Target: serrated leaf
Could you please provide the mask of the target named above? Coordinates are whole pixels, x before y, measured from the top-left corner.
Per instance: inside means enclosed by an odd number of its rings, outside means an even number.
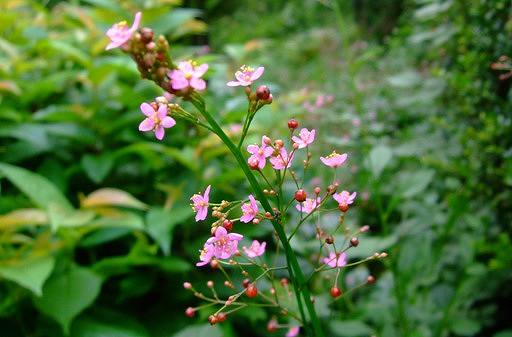
[[[42,287],[44,283],[50,275],[55,265],[55,259],[51,256],[47,256],[40,258],[20,261],[19,264],[0,265],[0,276],[6,279],[13,281],[21,286],[30,290],[40,297],[42,293]]]
[[[54,184],[44,177],[29,171],[25,169],[4,163],[0,163],[0,174],[4,176],[19,189],[25,194],[37,205],[43,208],[48,209],[50,205],[58,205],[64,209],[72,209],[71,205],[64,195],[60,192]]]
[[[49,279],[43,287],[42,297],[34,299],[35,304],[39,310],[56,320],[61,326],[66,334],[68,334],[71,322],[77,315],[92,304],[101,290],[102,278],[88,269],[73,264],[66,272],[55,276]]]

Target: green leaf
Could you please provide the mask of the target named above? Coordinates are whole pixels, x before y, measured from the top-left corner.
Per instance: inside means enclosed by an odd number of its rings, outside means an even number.
[[[60,206],[63,209],[72,209],[72,206],[62,193],[57,188],[57,187],[44,177],[22,168],[3,163],[0,163],[0,174],[5,176],[12,183],[25,194],[37,205],[48,210],[51,204]]]
[[[141,209],[143,210],[147,208],[147,205],[138,200],[127,192],[123,191],[119,189],[111,188],[102,188],[91,193],[83,200],[81,202],[82,207],[87,208],[95,207],[112,206],[126,207],[129,208]]]
[[[102,310],[99,314],[83,316],[80,316],[73,324],[71,330],[71,336],[76,337],[140,337],[148,337],[149,335],[145,328],[141,324],[137,323],[133,317],[128,316],[117,313],[113,313]]]
[[[369,336],[374,332],[368,325],[361,321],[355,320],[348,320],[346,321],[331,321],[329,327],[331,331],[334,336],[350,337],[365,336]]]
[[[493,335],[493,337],[512,337],[512,330],[509,329],[509,330],[499,332]]]
[[[165,272],[172,273],[181,273],[190,270],[190,264],[182,259],[174,257],[168,257],[164,259],[151,256],[142,256],[126,255],[128,256],[115,257],[102,259],[101,261],[93,265],[94,271],[106,277],[109,277],[115,275],[123,274],[135,267],[146,266],[155,267],[159,268]]]
[[[420,170],[413,173],[405,174],[401,177],[398,189],[400,194],[405,198],[409,198],[414,196],[424,191],[433,179],[434,175],[434,170]]]
[[[392,158],[392,150],[388,146],[382,145],[378,145],[371,150],[369,156],[368,162],[369,168],[373,174],[374,177],[379,177],[384,168],[386,167]]]
[[[218,325],[212,326],[208,324],[197,325],[189,326],[184,329],[173,335],[173,337],[196,337],[200,336],[217,337],[222,337],[223,335]]]
[[[174,9],[171,11],[164,12],[162,15],[158,16],[149,17],[150,25],[155,32],[162,33],[173,33],[173,31],[189,20],[191,20],[200,15],[200,11],[196,9],[186,8],[181,8],[177,9]]]
[[[460,318],[461,319],[456,319],[452,321],[451,322],[451,331],[452,331],[457,334],[463,336],[473,336],[480,331],[481,327],[479,322],[474,319]]]
[[[0,276],[6,279],[13,281],[21,286],[30,290],[40,297],[42,293],[42,287],[44,283],[50,275],[55,265],[55,259],[51,256],[47,256],[41,258],[21,261],[19,264],[9,265],[0,265]]]
[[[96,231],[86,236],[80,241],[79,245],[82,247],[91,247],[97,245],[103,244],[114,240],[129,234],[129,233],[133,232],[133,228],[118,227],[120,228],[104,228]]]
[[[43,288],[43,296],[39,298],[34,299],[35,304],[42,312],[55,319],[61,326],[66,334],[68,334],[71,322],[77,315],[93,303],[101,290],[102,278],[88,269],[73,264],[66,272],[55,276],[49,279]]]
[[[166,210],[159,208],[152,208],[148,213],[146,217],[146,223],[147,231],[152,238],[158,243],[165,255],[169,255],[170,253],[173,229],[178,224],[182,223],[192,215],[189,207],[180,207],[170,210]]]
[[[114,163],[114,159],[112,155],[108,153],[97,156],[89,155],[85,155],[82,157],[81,164],[85,172],[90,179],[97,184],[101,183],[105,178],[108,174],[112,168]]]
[[[76,210],[64,208],[57,204],[52,204],[48,209],[48,213],[52,230],[55,231],[61,227],[73,227],[82,226],[87,224],[95,217],[95,213],[91,211]]]

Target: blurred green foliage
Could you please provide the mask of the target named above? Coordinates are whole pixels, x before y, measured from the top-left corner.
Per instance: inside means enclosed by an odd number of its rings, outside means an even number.
[[[140,103],[161,94],[156,86],[140,78],[133,63],[119,52],[104,52],[106,29],[114,22],[130,18],[137,9],[143,9],[143,24],[169,37],[176,58],[197,57],[210,64],[208,101],[228,127],[243,117],[244,97],[224,86],[239,64],[263,64],[276,102],[256,116],[254,137],[263,132],[275,137],[285,133],[285,121],[292,116],[319,130],[318,151],[328,153],[334,147],[351,155],[351,172],[345,171],[340,178],[344,186],[359,193],[357,206],[349,214],[349,227],[371,225],[371,233],[349,257],[361,257],[385,249],[390,255],[386,262],[356,268],[343,275],[345,288],[351,287],[371,271],[379,281],[329,306],[321,278],[313,282],[319,313],[334,336],[483,336],[506,337],[512,334],[508,311],[511,294],[512,157],[510,79],[491,67],[502,55],[512,57],[512,4],[510,0],[297,1],[213,1],[181,3],[173,0],[135,1],[39,1],[6,0],[0,6],[0,253],[0,324],[3,336],[197,336],[265,336],[261,328],[268,318],[264,311],[251,308],[215,329],[184,316],[183,311],[194,300],[180,289],[185,278],[202,282],[220,277],[209,272],[191,272],[201,240],[191,217],[187,196],[213,182],[218,198],[243,195],[242,176],[216,139],[180,122],[161,144],[137,131]],[[314,249],[304,238],[296,246],[306,260]],[[269,237],[269,227],[249,228],[255,236]],[[333,94],[334,101],[316,108],[317,101]],[[308,179],[322,178],[320,172],[312,172]]]

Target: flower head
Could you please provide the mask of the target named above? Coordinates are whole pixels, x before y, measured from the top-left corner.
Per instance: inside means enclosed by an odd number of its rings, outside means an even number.
[[[162,140],[165,134],[165,128],[170,128],[174,126],[177,122],[171,117],[167,116],[167,106],[164,104],[160,104],[156,110],[153,106],[147,103],[142,103],[140,107],[141,111],[146,117],[139,125],[139,131],[155,131],[155,136],[158,140]]]
[[[242,240],[243,236],[239,234],[235,233],[228,233],[224,227],[218,226],[215,232],[215,236],[208,239],[206,242],[207,245],[211,245],[213,248],[213,255],[217,258],[221,259],[225,259],[229,258],[237,252],[238,246],[239,241]]]
[[[240,70],[235,73],[235,77],[238,81],[230,81],[226,84],[229,86],[248,86],[258,79],[262,75],[264,71],[264,67],[259,67],[256,69],[243,65]]]
[[[258,206],[255,199],[252,194],[248,197],[250,202],[242,204],[241,209],[243,214],[241,218],[240,219],[241,222],[247,223],[251,221],[255,218],[259,211]]]
[[[290,167],[294,157],[294,153],[293,152],[289,155],[284,147],[282,147],[277,155],[272,156],[269,160],[272,165],[273,168],[277,170],[282,170]]]
[[[331,167],[336,168],[342,165],[346,160],[348,156],[345,152],[344,154],[339,154],[334,151],[331,154],[326,157],[320,157],[320,160],[327,166]]]
[[[262,144],[261,146],[255,145],[248,145],[247,150],[251,155],[248,160],[249,165],[250,164],[255,163],[257,162],[258,166],[259,169],[263,169],[266,163],[266,158],[270,156],[271,156],[274,151],[272,147],[267,145],[265,141],[265,139],[268,137],[264,136],[262,138]]]
[[[128,26],[126,21],[122,21],[113,25],[106,33],[111,42],[107,45],[105,49],[108,50],[119,47],[125,44],[129,40],[130,40],[134,32],[138,29],[140,22],[142,13],[138,11],[135,15],[134,21],[131,27]]]
[[[171,70],[168,75],[171,81],[171,85],[172,89],[176,90],[180,90],[184,89],[191,88],[198,90],[204,90],[206,87],[206,83],[201,77],[205,74],[208,69],[208,64],[203,64],[199,65],[194,61],[183,61],[178,63],[178,69]]]
[[[333,194],[333,198],[337,201],[340,206],[347,206],[353,203],[355,198],[357,194],[358,193],[354,192],[351,194],[347,191],[343,190],[341,193]]]
[[[302,128],[300,132],[298,137],[293,135],[292,139],[298,146],[299,149],[305,148],[313,142],[315,138],[316,130],[314,129],[313,128],[310,132],[307,128]]]
[[[311,198],[307,198],[304,202],[296,204],[296,209],[300,211],[308,214],[315,210],[319,205],[321,201],[321,200],[320,196],[315,199]]]
[[[254,240],[249,248],[248,248],[244,246],[243,249],[246,254],[249,258],[255,258],[255,257],[263,255],[265,251],[266,243],[265,241],[261,243],[256,240]]]
[[[347,264],[346,257],[347,257],[346,253],[336,254],[338,253],[331,252],[328,257],[324,257],[323,260],[324,264],[325,264],[333,268],[342,267],[346,265]]]
[[[203,248],[200,252],[200,262],[196,262],[196,266],[203,266],[211,262],[211,261],[214,256],[214,246],[210,244],[205,244]]]
[[[211,187],[211,185],[209,185],[205,190],[203,195],[197,194],[195,194],[189,199],[193,201],[192,209],[193,207],[194,212],[196,212],[195,220],[198,221],[203,220],[207,217],[209,201],[209,195]]]
[[[294,327],[290,327],[290,328],[286,334],[285,337],[294,337],[298,336],[300,329],[300,327],[298,326],[292,326]]]

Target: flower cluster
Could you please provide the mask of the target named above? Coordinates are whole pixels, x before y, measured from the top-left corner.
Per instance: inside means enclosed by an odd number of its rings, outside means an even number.
[[[221,307],[207,319],[212,324],[222,323],[232,313],[251,305],[267,306],[274,316],[267,323],[268,332],[285,329],[285,337],[296,337],[302,329],[320,331],[313,304],[314,299],[309,292],[309,280],[324,272],[332,283],[329,293],[335,300],[343,295],[342,287],[343,281],[339,279],[342,270],[367,261],[386,257],[387,253],[376,253],[362,260],[351,259],[349,250],[358,246],[360,235],[368,230],[368,225],[354,230],[344,224],[345,216],[356,200],[357,193],[341,190],[336,171],[347,162],[348,154],[334,151],[325,156],[313,157],[317,131],[312,128],[299,128],[299,122],[294,119],[288,120],[289,137],[273,139],[265,134],[261,138],[261,143],[248,145],[245,152],[243,147],[254,117],[259,110],[274,100],[267,85],[260,85],[253,91],[252,84],[263,76],[265,68],[243,65],[234,75],[236,80],[225,83],[230,87],[242,86],[247,98],[248,110],[241,124],[229,127],[232,132],[225,132],[206,109],[206,104],[200,93],[207,88],[206,75],[210,65],[190,60],[174,63],[169,53],[169,44],[163,35],[155,39],[150,28],[139,28],[142,13],[137,13],[131,28],[124,21],[115,25],[106,32],[110,42],[106,49],[119,47],[133,58],[143,78],[152,80],[164,90],[163,95],[148,103],[142,103],[139,108],[144,116],[138,130],[145,132],[152,131],[158,140],[163,140],[166,129],[176,126],[176,119],[180,118],[216,134],[233,154],[252,187],[252,193],[242,200],[212,202],[212,188],[209,184],[204,191],[192,195],[190,199],[196,222],[211,221],[208,236],[200,248],[197,267],[208,266],[220,270],[225,277],[224,286],[234,292],[226,298],[219,297],[212,280],[206,284],[213,294],[209,296],[197,290],[188,282],[184,282],[184,288],[191,291],[198,299],[205,301],[205,305],[187,308],[185,314],[192,318],[197,310],[215,305]],[[320,251],[308,257],[313,266],[311,275],[305,275],[290,244],[296,235],[302,235],[305,240],[319,240]],[[319,164],[327,166],[332,174],[332,181],[325,187],[316,186],[310,191],[305,177],[312,166],[323,167]],[[256,226],[267,221],[273,226],[275,236],[264,236],[267,241],[249,240],[243,234],[249,226]],[[320,108],[334,99],[329,96],[318,96],[315,106]],[[237,285],[228,274],[228,269],[235,273],[240,271],[243,281]],[[332,217],[321,222],[322,215],[336,211],[338,221],[332,224]],[[189,101],[197,111],[184,110],[181,101]],[[279,254],[283,254],[288,264],[275,266]],[[376,282],[370,274],[365,281],[353,288]],[[289,305],[293,293],[299,312]],[[271,259],[265,252],[271,248],[274,252]],[[301,230],[306,226],[314,228],[316,235],[310,230]],[[293,194],[289,193],[291,185],[296,188]],[[303,174],[301,179],[297,167]],[[281,279],[276,281],[277,273]]]

